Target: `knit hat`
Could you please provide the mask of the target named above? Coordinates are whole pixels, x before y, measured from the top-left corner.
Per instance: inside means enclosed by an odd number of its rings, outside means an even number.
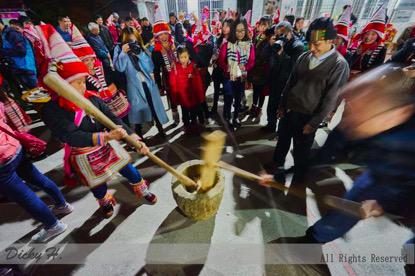
[[[155,21],[153,25],[153,32],[155,37],[156,37],[164,33],[170,34],[170,28],[168,24],[164,18],[160,9],[160,8],[157,1],[154,6],[154,13]]]
[[[75,25],[72,25],[72,43],[71,47],[75,55],[79,57],[82,60],[89,58],[96,58],[96,54],[92,48],[87,42],[79,30]]]
[[[333,25],[333,21],[331,18],[321,17],[316,19],[310,24],[310,25],[307,31],[306,36],[306,40],[309,42],[313,42],[325,40],[332,40],[336,39],[337,33],[337,32]]]
[[[73,52],[68,45],[59,34],[52,25],[48,24],[43,24],[45,25],[36,26],[43,44],[44,44],[46,54],[49,58],[57,61],[57,73],[64,79],[69,82],[70,82],[81,77],[85,77],[89,74],[86,66]]]
[[[351,6],[348,6],[340,16],[338,21],[336,25],[334,26],[337,32],[337,35],[341,37],[345,40],[347,41],[349,40],[348,33],[349,27],[351,23],[351,19],[350,21],[352,11]]]
[[[386,9],[383,3],[373,14],[371,18],[361,32],[361,35],[369,31],[373,31],[377,33],[379,37],[383,39],[385,30],[386,18]]]

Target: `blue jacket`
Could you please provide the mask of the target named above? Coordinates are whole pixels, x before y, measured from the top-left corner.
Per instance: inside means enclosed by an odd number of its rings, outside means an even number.
[[[99,60],[100,59],[102,61],[109,58],[108,57],[109,51],[105,45],[104,41],[102,39],[99,35],[95,35],[91,33],[87,36],[87,40],[90,45],[94,50]]]
[[[131,124],[141,124],[147,122],[151,122],[153,119],[152,113],[146,97],[142,82],[146,83],[150,91],[152,101],[157,117],[162,125],[168,122],[168,118],[165,111],[158,88],[151,75],[153,72],[154,66],[150,55],[143,51],[138,55],[139,64],[142,71],[144,79],[140,79],[140,75],[127,53],[123,52],[120,45],[117,45],[114,51],[114,66],[117,71],[125,73],[127,81],[127,92],[128,100],[131,106],[128,116]]]
[[[0,55],[7,57],[12,61],[12,65],[13,69],[27,70],[36,73],[36,67],[34,55],[32,47],[30,43],[21,33],[16,30],[6,26],[2,33],[2,38],[3,44],[0,50]]]
[[[58,26],[55,28],[57,31],[62,37],[65,42],[72,42],[72,34],[69,32],[64,31]]]

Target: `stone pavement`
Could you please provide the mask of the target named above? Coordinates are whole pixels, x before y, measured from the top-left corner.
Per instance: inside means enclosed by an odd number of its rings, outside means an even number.
[[[263,187],[225,172],[225,192],[218,214],[207,221],[193,222],[180,213],[172,196],[170,175],[150,162],[147,158],[132,154],[136,165],[144,176],[151,181],[151,189],[159,198],[155,206],[138,203],[128,184],[121,176],[110,182],[110,188],[118,202],[113,217],[107,220],[100,219],[96,201],[85,187],[79,186],[72,190],[62,187],[67,200],[75,207],[74,212],[62,219],[69,227],[66,232],[48,243],[48,247],[57,244],[78,244],[81,249],[73,253],[81,264],[47,265],[28,264],[19,266],[26,274],[37,275],[253,275],[403,275],[402,265],[394,264],[378,265],[335,261],[326,265],[277,265],[265,264],[264,248],[266,243],[280,237],[301,236],[309,224],[313,223],[321,216],[316,202],[310,196],[306,201],[290,197],[278,191]],[[394,224],[385,218],[363,220],[343,239],[339,239],[322,247],[325,253],[351,252],[363,254],[368,248],[377,248],[386,252],[399,254],[401,244],[410,237],[410,231]],[[275,142],[272,135],[267,135],[260,131],[258,123],[244,118],[242,128],[235,133],[229,133],[223,155],[223,160],[255,173],[259,172],[270,162]],[[0,206],[0,251],[14,243],[27,244],[39,225],[17,205],[2,199]],[[158,156],[173,166],[177,166],[185,161],[200,158],[201,137],[189,137],[179,128],[168,125],[168,141],[150,138],[148,143]],[[62,183],[63,173],[62,162],[63,152],[57,142],[49,143],[49,157],[36,163],[37,167],[58,183]],[[344,187],[325,187],[331,192],[350,189],[353,175],[349,176],[352,167],[344,165],[333,168],[333,173],[344,181]],[[50,135],[41,122],[35,122],[33,132],[48,140]],[[327,136],[327,130],[319,129],[316,137],[315,146],[323,144]],[[182,257],[185,264],[173,264],[168,261]],[[239,248],[242,250],[227,254],[225,249]],[[156,133],[153,127],[145,136],[150,137]],[[291,152],[286,163],[287,168],[292,164]],[[40,195],[46,202],[48,198],[40,191]],[[259,123],[266,123],[264,115]],[[219,125],[214,124],[210,128],[217,129]],[[339,121],[339,113],[335,120]],[[220,115],[215,120],[220,121]]]

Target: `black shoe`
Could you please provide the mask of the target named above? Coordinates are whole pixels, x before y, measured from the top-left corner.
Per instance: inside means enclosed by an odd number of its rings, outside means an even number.
[[[113,215],[114,211],[114,209],[112,204],[106,204],[108,205],[104,205],[100,207],[101,212],[103,217],[107,219],[109,218]]]
[[[239,119],[233,119],[232,121],[232,125],[236,128],[240,128],[241,127],[241,123]]]

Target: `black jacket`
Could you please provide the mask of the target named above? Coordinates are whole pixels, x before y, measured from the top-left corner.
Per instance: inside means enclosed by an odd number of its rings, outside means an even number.
[[[278,55],[273,48],[271,51],[270,64],[270,72],[268,81],[271,89],[271,93],[276,93],[280,95],[284,89],[285,86],[294,67],[295,63],[300,55],[304,52],[304,45],[298,38],[294,37],[293,39],[289,41],[284,45],[284,49],[282,54]]]
[[[406,65],[412,64],[411,63],[411,59],[415,58],[415,38],[410,38],[404,43],[403,47],[399,50],[391,57],[391,61],[394,62],[402,63]]]
[[[80,126],[78,128],[74,123],[75,113],[66,110],[60,107],[56,101],[51,101],[45,105],[45,106],[42,110],[41,116],[47,127],[52,131],[52,135],[56,137],[61,141],[68,144],[72,147],[89,147],[94,146],[92,137],[92,133],[106,131],[106,127],[96,120],[92,120],[88,115],[84,117]],[[112,113],[107,105],[99,98],[94,96],[89,98],[91,102],[117,125],[122,125],[129,135],[133,133],[129,127],[124,124],[122,120],[117,117]]]
[[[150,42],[153,37],[153,29],[151,25],[147,26],[142,26],[142,34],[141,34],[144,44],[146,44]]]
[[[108,50],[112,53],[114,48],[114,42],[111,34],[108,28],[109,27],[103,26],[105,25],[101,25],[99,26],[100,32],[99,34]]]

